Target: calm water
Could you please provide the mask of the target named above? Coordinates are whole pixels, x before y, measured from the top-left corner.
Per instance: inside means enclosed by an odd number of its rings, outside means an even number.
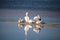
[[[27,38],[24,33],[24,29],[23,28],[19,28],[17,23],[13,24],[15,23],[10,24],[12,23],[5,23],[8,21],[16,21],[16,23],[19,17],[24,18],[25,14],[24,13],[28,10],[22,10],[24,11],[20,10],[0,10],[0,40],[60,40],[60,28],[52,28],[46,27],[42,28],[39,34],[38,34],[31,30],[34,30],[31,28],[28,33]],[[41,10],[39,14],[39,11],[34,12],[36,11],[27,11],[29,12],[31,16],[30,15],[31,19],[38,13],[41,17],[42,15],[42,21],[47,22],[45,23],[49,23],[60,24],[60,18],[57,17],[60,17],[56,15],[56,11],[55,14],[55,16],[53,16],[54,13],[54,12],[51,12],[52,13],[53,13],[52,15],[50,14],[51,13],[49,12],[42,11],[41,13]],[[44,12],[45,14],[42,13]],[[46,14],[47,13],[49,14]],[[58,14],[59,14],[59,13],[58,12]],[[33,14],[33,15],[32,16],[32,14]]]

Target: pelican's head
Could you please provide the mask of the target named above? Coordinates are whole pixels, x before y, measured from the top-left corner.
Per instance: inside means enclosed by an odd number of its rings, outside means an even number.
[[[37,21],[41,19],[42,18],[38,15],[34,17],[34,20]]]
[[[29,15],[27,11],[25,15],[28,16]]]

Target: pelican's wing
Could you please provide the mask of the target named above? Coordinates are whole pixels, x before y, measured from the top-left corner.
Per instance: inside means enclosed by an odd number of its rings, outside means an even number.
[[[43,26],[48,27],[56,28],[60,28],[60,24],[43,24]]]

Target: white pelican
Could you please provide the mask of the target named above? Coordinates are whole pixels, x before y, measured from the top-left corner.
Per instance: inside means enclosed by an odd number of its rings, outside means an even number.
[[[29,18],[29,15],[27,11],[24,18],[26,22],[30,23],[34,22]]]
[[[23,19],[19,18],[18,23],[18,28],[19,27],[21,27],[23,26],[19,24],[21,22],[23,22]]]
[[[41,19],[42,18],[38,15],[34,17],[34,19],[36,22],[36,24],[38,24],[42,22]]]
[[[27,11],[24,18],[27,23],[29,20],[29,15]]]
[[[34,17],[35,22],[36,21],[42,18],[38,15]]]
[[[18,21],[19,23],[25,21],[22,19],[20,17]]]

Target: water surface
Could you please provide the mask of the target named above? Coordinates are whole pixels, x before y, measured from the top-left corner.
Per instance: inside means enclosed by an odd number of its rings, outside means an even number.
[[[38,14],[41,16],[43,22],[44,20],[45,23],[49,23],[60,24],[60,20],[59,16],[60,18],[59,14],[60,12],[44,11],[42,11],[36,10],[38,11],[34,10],[33,11],[29,10],[14,10],[9,9],[11,10],[5,9],[0,9],[0,40],[27,40],[25,39],[30,40],[60,40],[60,28],[52,28],[46,27],[42,28],[39,34],[35,33],[32,28],[29,30],[27,37],[26,37],[24,33],[24,29],[23,28],[19,28],[17,23],[13,24],[15,23],[5,23],[8,21],[9,22],[10,21],[14,21],[15,22],[16,21],[17,22],[19,17],[24,18],[25,14],[26,11],[30,12],[29,13],[30,19],[34,19],[32,18]],[[52,15],[52,13],[53,13],[53,14]]]

